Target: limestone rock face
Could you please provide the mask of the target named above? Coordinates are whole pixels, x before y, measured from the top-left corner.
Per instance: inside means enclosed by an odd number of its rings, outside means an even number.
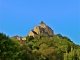
[[[53,30],[42,21],[39,26],[34,26],[34,28],[33,32],[34,30],[33,35],[34,35],[36,34],[34,33],[35,31],[37,35],[43,34],[47,34],[49,36],[53,36],[54,34]],[[30,36],[32,34],[29,33],[28,35]],[[33,37],[34,37],[35,36],[33,36]]]

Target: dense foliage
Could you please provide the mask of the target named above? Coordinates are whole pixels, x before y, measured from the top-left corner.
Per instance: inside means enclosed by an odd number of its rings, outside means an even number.
[[[22,45],[22,44],[15,40],[13,40],[4,34],[2,33],[0,33],[0,60],[28,60],[29,59],[29,55],[27,53],[27,47],[26,49],[27,46]]]
[[[62,34],[57,34],[52,37],[46,36],[48,35],[43,35],[43,33],[40,37],[34,36],[36,37],[29,36],[31,37],[27,36],[26,38],[28,39],[25,41],[20,41],[14,40],[5,35],[6,34],[0,33],[0,60],[80,60],[80,46],[76,44],[73,43],[68,37],[64,36],[60,35]]]

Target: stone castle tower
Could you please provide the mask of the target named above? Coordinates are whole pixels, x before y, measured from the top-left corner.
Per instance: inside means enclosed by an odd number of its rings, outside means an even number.
[[[40,27],[42,28],[46,28],[46,24],[42,21],[41,20]]]
[[[54,35],[53,30],[42,21],[41,22],[39,26],[34,26],[34,30],[31,30],[28,35],[31,36],[39,35],[38,36],[41,34],[47,34],[49,36],[53,36]]]
[[[34,26],[34,30],[39,36],[40,34],[40,27],[38,26]]]

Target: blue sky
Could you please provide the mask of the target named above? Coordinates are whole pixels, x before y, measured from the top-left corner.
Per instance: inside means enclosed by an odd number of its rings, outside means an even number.
[[[34,29],[32,28],[36,25],[40,25],[39,24],[42,20],[53,29],[55,34],[59,33],[70,38],[74,43],[79,44],[80,44],[80,25],[79,27],[80,21],[80,9],[79,0],[0,0],[0,32],[3,32],[11,37],[12,36],[17,35],[22,36],[26,36],[31,29]]]

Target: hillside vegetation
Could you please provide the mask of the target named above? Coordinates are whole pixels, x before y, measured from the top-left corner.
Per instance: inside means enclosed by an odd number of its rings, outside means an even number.
[[[29,36],[31,37],[27,36],[26,38],[28,39],[26,41],[22,41],[14,40],[2,33],[0,33],[0,60],[80,60],[80,46],[72,42],[68,37],[64,36],[60,35],[62,34],[57,34],[52,37],[48,37],[48,36],[44,34],[43,36],[43,33],[40,37],[40,38],[36,36],[35,37]]]

